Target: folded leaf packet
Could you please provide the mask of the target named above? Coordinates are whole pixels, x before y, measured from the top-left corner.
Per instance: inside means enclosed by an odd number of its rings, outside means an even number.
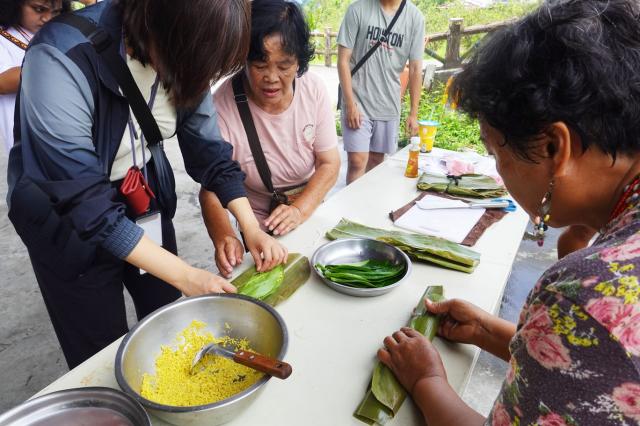
[[[344,238],[369,238],[386,242],[399,248],[413,259],[468,273],[472,273],[480,261],[480,254],[464,246],[441,238],[419,234],[373,228],[343,218],[335,227],[326,233],[326,237],[332,240]]]
[[[370,425],[384,425],[395,416],[401,407],[406,397],[406,391],[396,379],[392,372],[385,365],[378,361],[375,366],[370,385],[362,401],[354,413],[354,417]],[[434,338],[439,325],[440,318],[428,312],[424,304],[426,298],[438,303],[444,299],[443,286],[429,286],[426,290],[415,309],[407,325],[419,332],[431,340]]]
[[[442,175],[425,172],[420,177],[417,184],[418,190],[445,193],[458,196],[477,198],[493,198],[505,196],[507,192],[505,188],[497,183],[492,177],[478,174],[464,174],[459,176],[449,175]]]

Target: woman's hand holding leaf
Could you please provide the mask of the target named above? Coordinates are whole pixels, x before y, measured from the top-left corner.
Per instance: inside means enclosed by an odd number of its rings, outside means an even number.
[[[447,379],[446,374],[440,355],[432,343],[424,336],[415,330],[405,327],[384,339],[384,348],[378,351],[378,357],[394,374],[397,379],[411,395],[417,383],[426,379],[437,381],[441,380],[446,383]]]
[[[441,337],[454,342],[473,344],[503,359],[508,361],[510,357],[508,345],[515,332],[515,325],[507,321],[490,314],[469,302],[458,299],[453,299],[437,303],[426,300],[425,305],[429,312],[442,316],[438,332]]]

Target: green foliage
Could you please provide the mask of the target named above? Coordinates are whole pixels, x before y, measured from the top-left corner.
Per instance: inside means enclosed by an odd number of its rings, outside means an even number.
[[[542,0],[511,0],[500,2],[485,8],[478,8],[467,5],[461,0],[411,0],[425,15],[427,34],[439,33],[448,31],[450,18],[463,18],[465,27],[499,22],[520,17],[531,11],[540,4]],[[479,139],[479,129],[476,122],[461,114],[446,109],[442,103],[444,85],[436,82],[430,92],[423,91],[418,115],[419,119],[433,118],[438,120],[440,124],[436,138],[436,146],[453,150],[472,149],[485,154],[485,150]],[[311,30],[323,31],[329,26],[334,32],[338,30],[347,8],[352,1],[334,0],[308,0],[304,7]],[[409,107],[409,99],[407,95],[403,102],[400,129],[400,147],[407,143],[405,128]],[[461,54],[464,54],[478,42],[483,35],[465,36],[462,41]],[[430,42],[427,47],[444,57],[446,42]],[[324,50],[324,38],[316,38],[318,52]],[[341,134],[339,115],[336,116],[336,130]],[[315,63],[324,63],[324,58],[320,55],[316,55]],[[333,42],[335,49],[335,38]]]
[[[445,84],[435,81],[431,91],[422,90],[418,113],[418,119],[432,119],[440,122],[435,140],[435,146],[446,149],[457,151],[464,149],[471,149],[483,154],[487,152],[480,140],[479,127],[477,121],[471,119],[465,115],[451,110],[443,104],[443,100]],[[405,145],[407,136],[406,129],[406,121],[410,108],[410,99],[407,93],[404,99],[402,106],[399,139],[405,142],[398,145]]]
[[[478,8],[467,5],[461,0],[411,0],[421,10],[425,17],[427,34],[447,32],[450,18],[464,18],[464,27],[493,23],[523,16],[539,5],[541,0],[526,1],[518,0],[513,0],[497,3],[487,8]],[[352,1],[332,0],[310,0],[303,6],[311,29],[321,31],[328,27],[337,33],[347,8]],[[463,37],[461,50],[463,54],[477,42],[481,39],[482,35]],[[445,48],[445,41],[430,42],[427,47],[443,56]],[[316,38],[317,47],[318,51],[324,49],[323,38]],[[314,63],[322,63],[324,59],[320,56],[316,56]]]
[[[449,1],[444,4],[436,4],[441,2],[430,0],[413,0],[416,5],[423,13],[425,17],[427,34],[447,32],[449,27],[449,18],[462,18],[464,27],[494,23],[516,18],[523,16],[539,5],[541,1],[525,1],[513,0],[483,8],[470,7],[460,0]],[[462,55],[483,37],[483,34],[463,37],[460,50]],[[430,42],[427,47],[444,56],[446,45],[446,41]]]
[[[323,31],[325,27],[331,27],[333,31],[337,31],[343,18],[347,8],[351,2],[339,0],[310,0],[304,5],[304,9],[309,27],[313,30]]]
[[[465,26],[493,23],[508,19],[522,16],[535,8],[541,1],[527,1],[513,0],[497,3],[487,8],[478,8],[465,5],[462,0],[412,0],[425,16],[427,33],[447,32],[449,18],[463,18]],[[325,27],[331,27],[333,31],[337,31],[348,6],[353,1],[331,0],[310,0],[303,6],[311,29],[324,30]]]
[[[496,3],[488,7],[482,8],[473,7],[466,5],[460,0],[449,1],[444,4],[439,5],[433,0],[413,0],[416,5],[423,13],[425,17],[427,33],[447,32],[450,18],[464,18],[464,27],[498,22],[522,16],[534,9],[540,3],[539,1],[527,2],[513,0],[506,2]]]

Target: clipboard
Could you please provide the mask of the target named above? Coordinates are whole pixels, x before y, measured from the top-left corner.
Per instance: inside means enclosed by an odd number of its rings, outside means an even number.
[[[508,212],[497,209],[487,209],[464,239],[461,244],[467,246],[473,246],[490,226],[503,218]],[[452,199],[458,199],[457,197],[453,197],[445,194],[422,192],[420,195],[405,205],[396,210],[390,212],[389,215],[390,219],[394,222],[414,206],[417,202],[427,195],[432,195]]]

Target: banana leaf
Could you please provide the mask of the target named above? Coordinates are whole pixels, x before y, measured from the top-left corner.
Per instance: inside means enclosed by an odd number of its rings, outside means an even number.
[[[283,265],[278,265],[269,271],[261,273],[257,273],[250,277],[248,281],[238,290],[240,294],[247,295],[260,300],[263,300],[279,289],[284,279],[284,269]]]
[[[507,194],[506,189],[489,176],[476,174],[464,174],[459,176],[451,177],[425,172],[420,177],[417,184],[418,189],[424,191],[429,191],[441,193],[446,193],[457,196],[477,198],[492,198],[501,197]]]
[[[239,276],[231,281],[238,289],[238,293],[247,295],[259,299],[272,306],[275,306],[287,299],[299,288],[306,283],[309,278],[311,271],[308,259],[304,256],[298,253],[290,253],[285,265],[280,265],[270,271],[260,273],[256,271],[255,265],[242,272]]]
[[[418,234],[369,227],[343,218],[335,227],[326,233],[326,237],[332,240],[344,238],[352,238],[357,237],[374,239],[386,242],[397,247],[413,259],[430,263],[467,273],[472,273],[480,261],[480,254],[459,244],[441,238]]]
[[[397,414],[406,396],[406,392],[389,369],[378,361],[375,367],[370,385],[362,401],[354,413],[354,417],[370,425],[384,425]],[[408,326],[416,330],[431,340],[434,338],[439,324],[439,317],[429,314],[424,305],[424,298],[437,302],[444,300],[443,286],[431,286],[426,289],[409,321]]]
[[[371,387],[369,387],[362,401],[354,413],[354,417],[361,421],[370,425],[385,425],[389,420],[393,418],[394,414],[392,411],[383,404],[377,400],[373,394]]]
[[[372,259],[368,259],[364,261],[353,263],[323,265],[319,264],[313,266],[326,278],[334,282],[357,288],[376,288],[383,287],[397,282],[406,270],[405,264],[395,265],[387,261],[380,261]]]

